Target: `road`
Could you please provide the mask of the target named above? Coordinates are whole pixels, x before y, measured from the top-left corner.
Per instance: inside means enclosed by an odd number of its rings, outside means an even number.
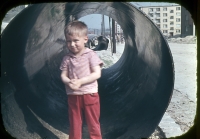
[[[196,77],[197,59],[196,60],[197,53],[197,49],[196,44],[183,44],[169,43],[170,48],[172,53],[173,58],[175,67],[175,84],[174,88],[188,95],[189,99],[195,102],[197,101],[196,96],[196,92],[197,88],[196,81],[197,77]]]

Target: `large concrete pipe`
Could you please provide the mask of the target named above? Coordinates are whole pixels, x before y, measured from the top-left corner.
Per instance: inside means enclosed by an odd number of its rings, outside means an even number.
[[[160,122],[169,103],[172,95],[174,83],[174,70],[172,56],[168,45],[161,32],[154,24],[151,20],[135,7],[128,3],[120,2],[90,2],[78,3],[59,3],[39,4],[31,5],[14,18],[3,32],[1,41],[2,45],[2,92],[1,97],[3,122],[6,129],[12,136],[20,139],[27,138],[32,138],[35,134],[42,138],[60,138],[59,133],[68,134],[69,123],[68,116],[67,98],[63,84],[60,78],[60,72],[59,68],[62,58],[66,52],[66,47],[63,32],[64,25],[69,22],[71,16],[77,19],[90,14],[104,14],[116,20],[123,29],[125,37],[125,48],[121,58],[115,64],[109,68],[102,70],[102,77],[98,80],[101,105],[101,116],[100,120],[102,131],[103,139],[123,139],[149,137],[154,131]],[[83,130],[84,139],[87,139],[87,131]],[[56,129],[57,132],[52,132],[51,128]]]

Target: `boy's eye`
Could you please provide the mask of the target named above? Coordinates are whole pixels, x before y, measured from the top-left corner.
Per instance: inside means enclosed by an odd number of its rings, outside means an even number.
[[[73,41],[70,40],[65,41],[68,43],[74,42],[76,43],[80,40],[71,40]]]

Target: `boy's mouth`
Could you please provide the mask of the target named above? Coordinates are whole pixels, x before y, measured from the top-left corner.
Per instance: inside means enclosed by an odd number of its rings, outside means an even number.
[[[77,48],[72,46],[71,49],[75,49]]]

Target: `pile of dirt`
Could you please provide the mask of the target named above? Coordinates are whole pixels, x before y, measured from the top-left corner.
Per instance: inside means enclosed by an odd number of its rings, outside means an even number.
[[[166,138],[165,134],[159,126],[155,129],[154,133],[147,139],[162,139]]]
[[[104,64],[102,68],[108,68],[114,64],[118,61],[122,54],[118,52],[114,53],[111,52],[111,48],[109,46],[107,50],[95,51],[99,57],[103,62]]]
[[[172,37],[167,39],[168,43],[175,43],[188,44],[196,44],[197,42],[197,37],[195,36],[188,36],[184,37],[183,38],[181,37],[174,38]]]
[[[166,111],[175,121],[180,127],[181,129],[184,133],[188,131],[194,124],[193,114],[194,116],[196,112],[192,108],[196,107],[195,104],[196,106],[195,102],[189,99],[188,96],[178,90],[174,89],[173,94],[173,96],[169,105]]]

